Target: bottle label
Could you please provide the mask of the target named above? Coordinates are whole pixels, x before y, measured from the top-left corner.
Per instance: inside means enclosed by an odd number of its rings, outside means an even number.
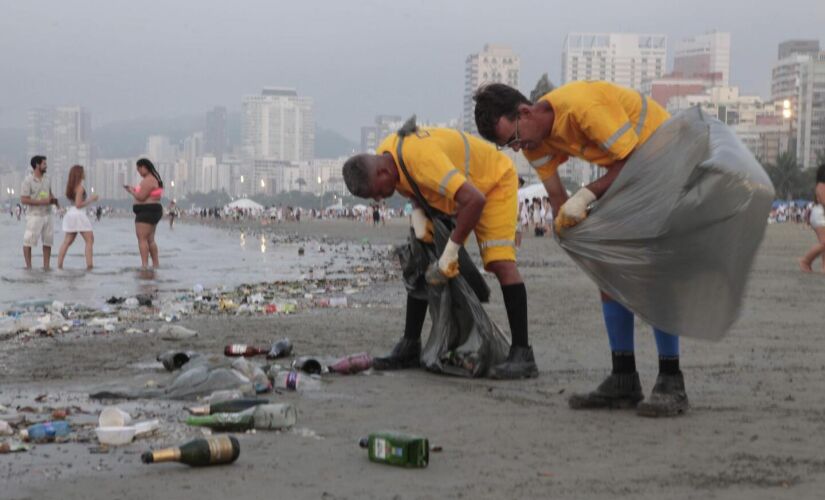
[[[209,459],[210,463],[222,463],[228,461],[231,457],[233,453],[232,441],[226,436],[220,436],[220,437],[208,439],[207,441],[210,453]]]
[[[386,459],[387,444],[385,440],[381,438],[375,438],[373,448],[374,456],[378,459],[382,460]]]
[[[298,383],[298,372],[292,371],[287,375],[286,382],[286,388],[292,390],[296,390]]]
[[[247,347],[246,345],[238,344],[234,344],[230,346],[230,351],[232,354],[236,354],[241,355],[245,353]]]

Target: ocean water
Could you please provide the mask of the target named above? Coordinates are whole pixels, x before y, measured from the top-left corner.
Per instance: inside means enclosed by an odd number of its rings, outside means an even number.
[[[327,269],[327,278],[337,271],[343,275],[355,251],[340,245],[326,245],[316,242],[274,242],[270,236],[255,235],[239,230],[218,229],[192,224],[177,224],[171,230],[165,218],[158,226],[156,239],[159,249],[160,269],[151,274],[141,270],[133,219],[124,217],[106,218],[94,223],[94,270],[85,270],[84,243],[79,235],[67,254],[63,270],[56,270],[56,257],[64,237],[59,217],[55,216],[55,232],[50,271],[42,271],[42,247],[33,248],[33,270],[25,270],[22,249],[25,216],[18,221],[4,214],[0,222],[0,310],[6,310],[16,303],[43,300],[57,300],[99,307],[110,296],[130,297],[137,294],[189,289],[199,283],[207,289],[223,286],[232,287],[245,283],[299,280],[312,270]],[[299,247],[305,247],[305,256],[298,256]]]

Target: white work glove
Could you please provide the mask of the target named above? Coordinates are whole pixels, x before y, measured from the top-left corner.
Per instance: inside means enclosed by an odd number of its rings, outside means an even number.
[[[420,240],[425,239],[428,233],[427,229],[429,220],[426,215],[423,209],[419,208],[415,208],[411,214],[411,222],[416,238]]]
[[[434,285],[444,285],[448,279],[455,278],[459,273],[458,255],[461,245],[450,239],[447,243],[443,252],[437,263],[431,264],[426,273],[426,279],[429,284]]]
[[[596,195],[587,188],[581,188],[560,207],[559,212],[555,219],[554,224],[556,232],[559,233],[561,229],[575,226],[587,217],[587,209],[588,205],[597,199]]]

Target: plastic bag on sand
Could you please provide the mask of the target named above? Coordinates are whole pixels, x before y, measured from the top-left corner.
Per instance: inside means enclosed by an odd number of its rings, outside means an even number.
[[[636,151],[613,184],[583,222],[557,235],[560,245],[602,290],[626,306],[647,322],[667,332],[682,336],[709,339],[720,339],[736,320],[741,306],[745,284],[759,244],[763,237],[774,193],[773,186],[763,168],[727,126],[694,108],[678,114],[661,126],[649,140]]]
[[[142,389],[120,388],[104,390],[90,394],[90,399],[137,399],[141,398],[152,399],[192,400],[209,395],[216,391],[225,390],[240,390],[245,396],[254,396],[256,392],[252,382],[246,376],[234,369],[225,366],[211,367],[204,356],[196,356],[182,366],[182,372],[174,378],[168,386],[156,389]]]
[[[509,350],[508,338],[488,316],[476,294],[461,274],[443,286],[429,286],[423,278],[429,263],[437,261],[436,247],[441,251],[449,238],[449,230],[438,219],[434,223],[434,235],[435,245],[421,243],[411,231],[410,241],[396,250],[400,259],[406,288],[413,297],[428,301],[432,324],[430,335],[421,352],[421,364],[430,371],[465,377],[485,377],[490,368],[504,360]]]

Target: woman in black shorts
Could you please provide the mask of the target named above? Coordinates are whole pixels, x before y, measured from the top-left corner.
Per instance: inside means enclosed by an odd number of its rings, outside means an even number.
[[[159,265],[158,254],[158,248],[155,241],[155,233],[156,227],[163,215],[163,208],[160,202],[163,192],[163,183],[159,174],[149,159],[141,158],[136,163],[137,172],[143,178],[138,185],[133,187],[127,185],[123,187],[134,197],[133,211],[135,215],[135,226],[141,260],[141,264],[144,269],[148,267],[148,260],[151,255],[153,269]]]

